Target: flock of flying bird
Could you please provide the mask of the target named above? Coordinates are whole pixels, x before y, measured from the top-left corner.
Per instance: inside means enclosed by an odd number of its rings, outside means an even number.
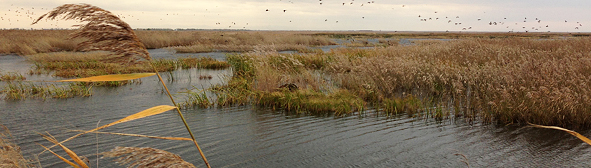
[[[532,18],[524,17],[521,23],[521,19],[510,21],[506,18],[495,20],[484,20],[480,18],[476,18],[477,23],[482,23],[489,26],[501,26],[510,32],[518,31],[521,32],[534,32],[549,31],[552,26],[551,26],[538,18]],[[13,5],[9,5],[12,7],[5,12],[0,12],[0,25],[7,25],[11,27],[12,23],[22,22],[26,22],[30,23],[39,16],[49,11],[49,8],[39,8],[35,11],[35,7],[31,7],[27,8],[23,7],[16,7]],[[469,26],[464,26],[461,21],[467,21],[459,16],[446,16],[440,12],[435,11],[429,13],[418,15],[418,21],[423,22],[436,22],[444,24],[450,24],[457,27],[457,28],[451,31],[478,31],[475,27]],[[331,2],[342,6],[349,5],[357,5],[360,7],[364,7],[364,5],[374,5],[376,1],[359,1],[351,0],[347,2]],[[248,23],[237,24],[237,22],[232,22],[224,24],[218,21],[214,23],[217,26],[228,26],[227,29],[247,29]],[[564,19],[564,23],[572,26],[573,32],[583,27],[583,24],[579,22],[570,22]],[[124,20],[131,19],[140,21],[132,15],[116,15]],[[60,28],[59,22],[57,20],[50,23],[51,28]],[[283,13],[292,12],[287,9],[277,10],[277,11]],[[179,16],[179,13],[170,13],[165,16]],[[321,0],[318,0],[318,5],[322,5],[328,3]],[[270,13],[277,12],[267,8],[264,12]],[[400,5],[398,8],[408,8],[408,5]],[[321,18],[326,22],[331,21],[327,18]],[[293,4],[294,0],[290,0],[286,2]],[[333,23],[339,23],[339,20],[334,20]],[[361,16],[361,19],[365,19],[365,16]],[[158,19],[163,21],[163,18]],[[289,22],[293,22],[290,19]],[[391,8],[395,10],[396,8]]]

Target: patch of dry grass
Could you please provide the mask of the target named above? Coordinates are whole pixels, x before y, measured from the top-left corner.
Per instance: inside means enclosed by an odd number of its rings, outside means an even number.
[[[108,152],[102,152],[103,158],[106,157],[110,158],[117,157],[116,162],[122,165],[128,165],[128,167],[147,168],[192,168],[196,167],[192,164],[183,160],[180,156],[163,150],[153,148],[145,147],[142,148],[138,147],[117,147],[112,150]]]
[[[53,52],[64,51],[72,51],[76,48],[76,44],[82,41],[82,39],[72,40],[68,40],[68,35],[73,31],[69,30],[0,30],[0,54],[8,54],[13,53],[21,55],[27,55],[39,53]]]
[[[339,86],[361,93],[367,88],[376,92],[379,97],[387,98],[404,94],[415,94],[421,97],[436,97],[444,104],[451,104],[462,111],[463,115],[480,117],[483,121],[505,123],[528,122],[550,125],[591,127],[591,118],[586,116],[590,109],[591,88],[589,84],[591,63],[590,50],[591,40],[587,38],[578,38],[559,40],[540,40],[511,38],[490,40],[480,39],[459,40],[430,45],[381,48],[370,50],[343,49],[333,52],[337,60],[330,67],[333,79],[337,79]]]
[[[569,127],[591,127],[591,119],[588,114],[591,110],[591,86],[588,82],[591,78],[591,39],[584,38],[551,39],[545,40],[520,38],[479,39],[475,38],[440,42],[430,41],[420,45],[381,47],[370,49],[340,48],[327,53],[291,54],[281,54],[271,51],[252,52],[227,58],[235,70],[234,77],[237,81],[246,81],[247,91],[238,91],[252,95],[273,95],[282,84],[296,84],[300,89],[327,94],[333,94],[335,90],[344,89],[387,113],[405,112],[417,116],[425,115],[440,118],[463,116],[470,119],[478,119],[486,123],[495,122],[505,124],[526,122]],[[283,97],[289,96],[282,93]]]
[[[15,144],[11,140],[11,136],[9,130],[5,126],[0,124],[0,167],[7,168],[21,168],[36,167],[30,160],[26,159],[25,158],[22,154],[20,150],[20,147]]]

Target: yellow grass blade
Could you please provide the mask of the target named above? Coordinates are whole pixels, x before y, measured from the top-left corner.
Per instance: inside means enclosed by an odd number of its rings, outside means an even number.
[[[109,127],[114,125],[117,124],[142,118],[150,116],[159,114],[176,108],[177,107],[166,105],[159,105],[161,106],[156,106],[137,113],[131,115],[119,120],[88,131],[78,134],[69,138],[50,147],[48,148],[51,148],[68,141],[85,134]],[[42,153],[45,151],[41,152]]]
[[[166,105],[159,105],[161,106],[156,106],[137,113],[132,115],[130,115],[124,118],[119,120],[100,127],[94,129],[86,132],[87,133],[91,132],[108,127],[109,127],[116,124],[134,120],[150,116],[159,114],[176,108],[177,107]]]
[[[118,135],[125,136],[132,136],[139,137],[152,138],[157,139],[172,140],[189,141],[194,141],[190,138],[178,137],[166,137],[152,136],[136,134],[117,133],[107,132],[98,132],[96,131],[91,133],[104,134]],[[86,131],[80,130],[74,130],[73,131],[80,132],[84,132]]]
[[[71,151],[70,149],[59,143],[55,137],[51,136],[48,132],[48,135],[40,134],[44,137],[43,138],[55,144],[60,146],[77,164],[84,168],[89,168],[88,165],[85,164],[75,152]]]
[[[48,148],[42,145],[37,143],[39,145],[43,147],[44,149],[45,147],[45,150],[49,151],[63,161],[68,164],[72,166],[72,167],[79,168],[79,166],[68,160],[57,154]]]
[[[135,73],[131,74],[122,74],[108,75],[96,76],[85,78],[73,79],[56,81],[59,82],[95,82],[114,81],[121,81],[137,79],[145,77],[147,77],[155,75],[155,73]]]
[[[578,138],[588,144],[591,145],[591,140],[584,136],[574,131],[566,129],[560,127],[552,126],[547,126],[532,124],[530,122],[530,125],[534,127],[541,128],[554,129],[564,131]]]

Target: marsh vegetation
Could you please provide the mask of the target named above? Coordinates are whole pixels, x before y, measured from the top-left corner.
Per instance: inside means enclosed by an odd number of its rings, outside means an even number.
[[[89,80],[59,85],[45,82],[26,81],[28,75],[49,75],[57,80],[64,78],[84,78],[105,75],[156,72],[162,85],[161,93],[166,91],[173,105],[145,117],[176,108],[199,151],[206,165],[209,166],[179,109],[195,107],[199,109],[226,108],[251,105],[265,109],[303,115],[346,117],[356,115],[362,116],[374,111],[378,116],[397,117],[401,115],[435,121],[454,120],[503,125],[523,125],[530,123],[561,126],[571,128],[587,128],[591,126],[591,108],[591,86],[587,81],[591,80],[590,40],[587,34],[543,33],[429,33],[321,32],[227,31],[152,31],[148,30],[134,31],[127,25],[116,20],[111,23],[123,27],[127,37],[121,46],[112,45],[108,40],[117,41],[118,36],[95,39],[101,31],[94,30],[94,25],[81,26],[83,31],[57,30],[2,30],[0,38],[0,53],[21,55],[34,65],[27,75],[9,72],[0,74],[3,88],[0,92],[4,100],[12,100],[84,97],[92,96],[92,87],[119,87],[131,84],[142,84],[141,79],[95,81]],[[186,100],[177,104],[158,72],[170,73],[182,69],[209,69],[216,70],[229,68],[233,75],[225,77],[226,82],[209,87],[195,87],[176,94]],[[152,59],[146,48],[167,48],[179,53],[230,52],[224,61],[206,57],[187,57],[170,59]],[[162,160],[181,157],[152,148],[134,148],[120,147],[102,155],[117,157],[131,154],[140,157],[157,156]],[[48,134],[44,138],[68,151],[59,141]],[[399,41],[406,38],[425,39],[413,41],[411,45],[400,45]],[[154,163],[120,159],[122,163],[142,164],[149,165]],[[326,52],[314,47],[340,45]],[[171,160],[171,164],[186,165],[190,164],[182,160]],[[211,80],[212,75],[200,75],[198,80]],[[434,39],[455,39],[446,42]],[[78,38],[67,40],[70,34]],[[279,51],[296,51],[292,53],[283,53]],[[75,162],[80,158],[72,157]]]

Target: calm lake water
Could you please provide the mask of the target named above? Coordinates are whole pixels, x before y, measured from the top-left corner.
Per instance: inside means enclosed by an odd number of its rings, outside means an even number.
[[[208,160],[213,167],[466,167],[464,160],[474,167],[591,167],[591,148],[573,136],[560,131],[512,126],[483,125],[478,123],[470,124],[461,119],[440,121],[410,118],[405,115],[386,117],[371,109],[362,115],[343,117],[298,115],[249,106],[238,107],[182,110]],[[27,157],[42,151],[42,147],[36,144],[52,145],[36,133],[48,132],[61,141],[77,133],[70,130],[88,130],[117,120],[129,115],[157,105],[171,105],[156,77],[142,78],[142,84],[124,86],[115,88],[95,87],[93,97],[83,98],[13,101],[0,100],[0,122],[9,128],[13,136]],[[91,166],[96,168],[97,143],[99,153],[110,150],[117,146],[152,147],[169,151],[200,167],[205,166],[192,142],[174,141],[111,135],[88,134],[66,143],[67,147],[91,160]],[[101,131],[161,136],[190,137],[175,111],[169,112],[113,126]],[[206,88],[216,84],[223,84],[230,74],[229,70],[180,70],[173,73],[175,81],[167,83],[173,93],[178,93],[195,88]],[[5,72],[27,72],[31,65],[19,56],[0,56],[0,69]],[[47,152],[39,156],[43,167],[67,167],[67,165],[51,154]],[[177,55],[165,49],[149,50],[155,58],[196,55],[192,54]],[[99,167],[120,167],[108,159],[99,159]],[[201,55],[223,60],[225,53],[205,53]],[[212,80],[199,80],[199,75],[213,75]],[[32,76],[27,79],[44,79],[48,76]],[[591,136],[591,131],[577,130],[584,135]],[[178,101],[184,100],[183,94],[176,94]],[[165,80],[170,77],[169,73],[162,73]],[[57,152],[65,157],[65,152]]]

